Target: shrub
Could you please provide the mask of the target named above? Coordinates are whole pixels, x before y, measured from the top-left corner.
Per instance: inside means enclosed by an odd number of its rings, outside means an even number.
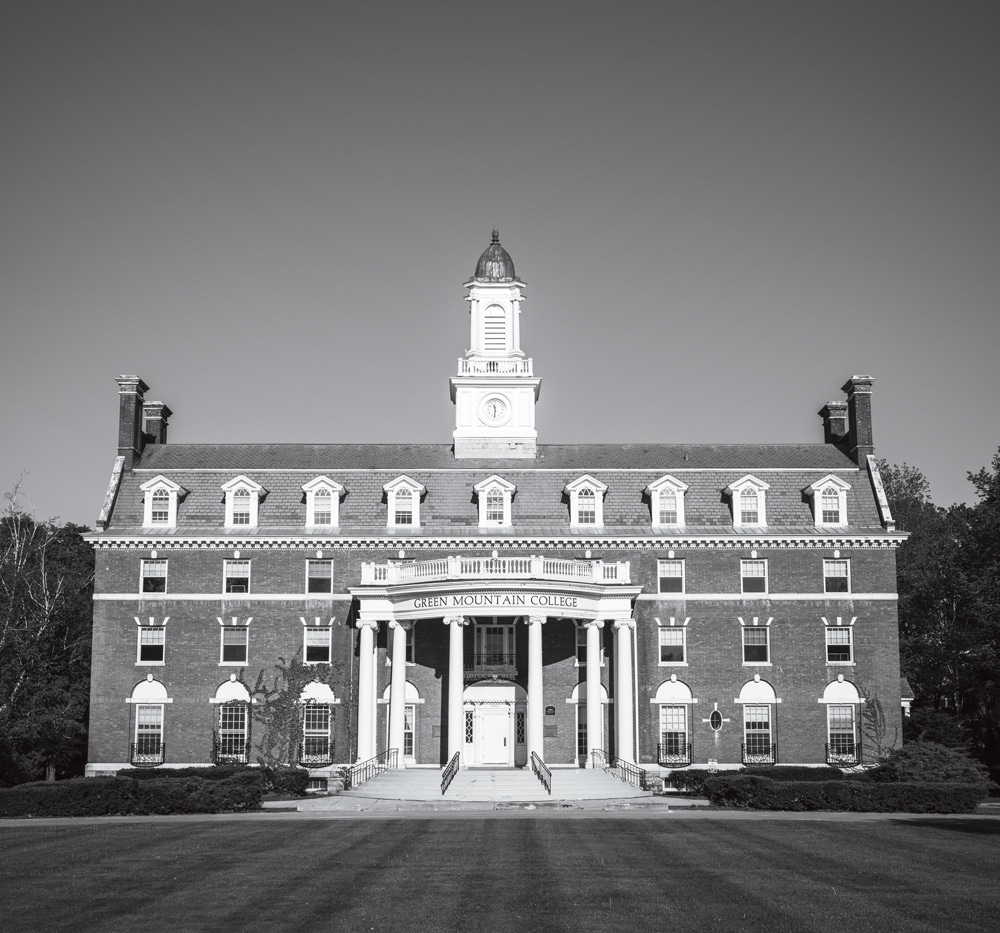
[[[675,770],[664,780],[677,790],[700,795],[704,793],[704,784],[706,780],[721,773],[702,768],[686,768],[682,770]]]
[[[308,787],[309,775],[307,770],[297,767],[273,767],[261,765],[260,770],[264,777],[266,791],[274,794],[305,796]]]
[[[252,769],[244,765],[212,765],[212,766],[177,768],[130,768],[122,769],[116,772],[116,776],[140,781],[186,778],[194,777],[210,781],[226,780],[239,774],[250,773],[256,773],[256,769]]]
[[[822,782],[845,779],[844,772],[839,769],[827,766],[819,767],[810,767],[789,765],[785,766],[778,765],[766,768],[744,768],[740,773],[747,775],[762,777],[776,781],[797,781]]]
[[[883,763],[865,773],[865,780],[882,783],[914,782],[970,784],[982,785],[987,791],[993,784],[985,765],[959,750],[930,742],[915,742],[893,751]]]
[[[265,782],[260,774],[248,769],[242,773],[215,780],[205,780],[191,776],[164,780],[134,779],[124,777],[75,779],[53,783],[37,782],[0,790],[0,817],[46,817],[236,812],[260,809]]]
[[[808,782],[774,781],[754,775],[733,775],[712,778],[705,782],[705,791],[711,802],[719,806],[758,810],[883,812],[950,813],[967,813],[973,811],[986,794],[985,786],[974,784],[913,783],[875,783],[845,780],[837,780],[820,783]]]

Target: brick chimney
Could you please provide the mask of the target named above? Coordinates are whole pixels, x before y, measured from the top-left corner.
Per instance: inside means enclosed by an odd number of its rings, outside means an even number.
[[[118,455],[124,457],[124,470],[131,470],[141,455],[144,439],[142,429],[143,401],[144,394],[149,388],[137,375],[121,375],[116,380],[119,386],[119,422]]]
[[[858,464],[864,466],[868,455],[874,455],[871,403],[871,394],[874,377],[867,375],[853,375],[841,389],[847,393],[847,403],[850,427],[847,448],[848,455]]]
[[[143,431],[146,443],[151,444],[167,444],[167,438],[168,420],[173,413],[166,404],[160,401],[151,401],[143,403],[143,414],[144,426]]]
[[[823,420],[824,434],[824,444],[842,445],[846,440],[848,433],[848,404],[844,401],[829,401],[818,413]]]

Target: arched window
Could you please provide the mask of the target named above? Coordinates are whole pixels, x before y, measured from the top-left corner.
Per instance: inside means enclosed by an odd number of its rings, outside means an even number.
[[[832,487],[828,487],[823,489],[821,496],[821,502],[822,524],[840,524],[840,496],[838,490]]]
[[[577,520],[577,524],[596,524],[596,498],[594,490],[588,487],[580,488],[578,495]]]
[[[486,518],[487,522],[491,522],[502,523],[504,519],[504,497],[502,491],[498,489],[492,489],[487,493],[486,510]]]
[[[405,487],[396,490],[395,496],[394,513],[394,524],[399,525],[409,525],[413,524],[413,491]]]
[[[740,509],[741,523],[748,524],[756,524],[758,521],[758,495],[756,490],[751,487],[745,487],[740,494]]]
[[[318,525],[330,525],[332,522],[332,502],[331,489],[324,487],[319,487],[314,494],[313,517],[313,524]]]
[[[152,495],[151,510],[151,523],[155,525],[169,523],[170,493],[165,489],[161,488],[154,491]]]

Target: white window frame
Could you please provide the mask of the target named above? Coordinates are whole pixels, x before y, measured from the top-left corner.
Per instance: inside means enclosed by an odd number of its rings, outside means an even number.
[[[824,642],[825,662],[827,666],[846,667],[854,666],[855,662],[853,635],[853,625],[834,625],[830,624],[824,626]],[[841,648],[846,646],[848,655],[847,660],[831,660],[830,655],[830,648]],[[847,638],[846,642],[833,640],[833,633],[846,633]]]
[[[604,524],[603,517],[603,503],[608,486],[587,473],[566,485],[563,491],[570,496],[570,524],[572,528],[584,531],[602,528]],[[589,490],[593,493],[594,513],[594,522],[580,522],[580,492],[585,489]]]
[[[240,475],[227,482],[221,488],[225,495],[225,516],[224,525],[228,529],[244,530],[254,528],[258,525],[259,517],[259,503],[266,493],[263,487],[244,475]],[[234,506],[237,492],[244,490],[248,493],[249,507],[248,522],[236,524],[234,520]]]
[[[750,750],[749,736],[761,737],[765,734],[764,730],[755,728],[751,734],[749,727],[751,722],[756,723],[767,722],[766,738],[767,754],[770,755],[775,744],[774,737],[774,705],[767,703],[755,702],[744,704],[743,709],[743,742],[746,756],[762,754],[759,750]],[[752,718],[751,710],[755,716],[759,716],[758,710],[766,710],[766,718]]]
[[[330,749],[333,741],[334,705],[327,703],[306,702],[301,704],[302,742],[303,755],[324,759],[330,756]],[[305,748],[310,739],[315,740],[325,741],[325,753],[309,752]],[[325,729],[309,723],[310,713],[321,713],[325,713],[326,725]]]
[[[858,727],[858,705],[851,703],[832,703],[827,705],[827,738],[828,748],[831,754],[857,754],[859,742]],[[850,715],[852,744],[850,753],[834,750],[833,734],[846,735],[847,731],[842,728],[835,733],[833,729],[834,710],[850,710]]]
[[[726,487],[725,491],[731,499],[733,523],[735,528],[748,527],[763,527],[767,525],[766,501],[766,493],[770,489],[770,485],[750,474],[748,474]],[[756,492],[757,508],[757,514],[755,520],[748,520],[743,516],[742,499],[743,490],[752,489]]]
[[[332,626],[325,626],[305,625],[303,629],[303,664],[310,666],[315,665],[328,665],[332,663]],[[326,650],[326,660],[309,659],[309,649],[323,646]],[[314,644],[310,645],[310,634],[313,635]]]
[[[851,486],[843,479],[833,474],[829,474],[820,480],[805,488],[804,493],[811,498],[814,517],[814,523],[817,528],[823,528],[842,527],[848,525],[847,508],[847,493]],[[823,496],[824,492],[833,492],[837,495],[838,507],[837,519],[833,521],[824,519]]]
[[[158,594],[166,594],[168,585],[168,561],[164,558],[150,558],[140,560],[139,594],[146,594],[153,593]],[[145,590],[145,581],[148,579],[160,579],[161,576],[146,572],[153,569],[153,565],[162,565],[163,572],[162,576],[163,584],[163,588],[159,590],[155,589]]]
[[[137,634],[136,666],[165,666],[165,644],[166,626],[165,622],[161,624],[149,625],[139,624]],[[147,645],[154,646],[158,643],[161,649],[161,658],[157,660],[143,659],[142,650],[144,646],[144,633],[150,640],[145,643]]]
[[[334,568],[332,559],[314,558],[306,559],[304,591],[307,595],[313,595],[317,598],[329,597],[333,592],[333,576]],[[312,579],[329,579],[329,590],[310,590],[310,582]],[[314,578],[310,572],[314,565],[326,565],[329,571],[329,575],[323,574],[319,574]]]
[[[686,639],[687,629],[686,625],[659,625],[657,644],[657,658],[659,667],[688,667],[688,655]],[[680,638],[679,645],[683,660],[677,661],[666,661],[662,659],[664,643],[663,638],[664,633],[673,633],[675,639],[678,634]]]
[[[767,667],[772,666],[772,647],[770,643],[770,619],[765,624],[751,625],[744,624],[741,619],[741,651],[742,667]],[[758,660],[754,661],[747,660],[747,647],[759,648],[761,644],[747,644],[747,632],[764,632],[764,638],[763,645],[765,649],[766,659],[762,661]]]
[[[476,484],[473,488],[478,500],[479,520],[479,528],[500,527],[512,527],[512,498],[516,489],[516,485],[495,474]],[[502,496],[502,518],[498,520],[489,516],[488,501],[491,494],[498,494]]]
[[[383,486],[383,490],[387,497],[387,527],[399,530],[414,530],[420,528],[420,513],[421,497],[425,491],[424,486],[404,474]],[[398,492],[403,489],[409,490],[411,494],[412,508],[411,514],[412,522],[396,523],[396,500]]]
[[[251,592],[251,562],[249,558],[235,558],[233,559],[224,559],[223,578],[223,594],[228,597],[233,598],[239,598],[243,595]],[[235,565],[246,565],[246,589],[243,591],[229,591],[227,588],[227,583],[230,578],[230,569],[235,567]],[[233,573],[233,578],[240,578]]]
[[[244,667],[248,666],[249,660],[249,624],[230,625],[222,624],[220,627],[220,643],[219,666],[238,667]],[[226,636],[226,632],[237,632],[235,631],[243,632],[243,637],[244,659],[240,661],[229,660],[225,660]]]
[[[645,492],[650,496],[651,512],[651,522],[654,530],[669,530],[684,526],[686,522],[684,503],[685,494],[689,486],[668,475],[666,475],[645,487]],[[660,515],[661,495],[671,492],[675,495],[676,509],[676,520],[672,522],[663,522]]]
[[[187,493],[185,489],[165,476],[159,475],[145,483],[141,484],[139,488],[144,494],[143,526],[149,528],[176,528],[177,520],[178,501]],[[159,492],[166,492],[168,498],[166,520],[154,520],[153,498]]]
[[[833,559],[823,559],[823,590],[824,594],[838,596],[852,593],[851,566],[850,558],[835,558]],[[832,590],[828,588],[828,580],[838,579],[843,579],[846,577],[846,589],[840,590]],[[834,575],[827,572],[832,565],[840,565],[845,565],[846,571],[846,576]]]
[[[690,709],[688,704],[671,703],[659,704],[657,741],[661,746],[668,744],[665,739],[668,734],[673,736],[681,735],[680,749],[676,751],[667,751],[666,754],[673,755],[687,755],[691,732],[690,727]],[[665,727],[671,724],[664,721],[668,718],[667,711],[672,711],[675,725],[678,710],[683,721],[683,727],[681,731],[674,729],[668,732]]]
[[[250,704],[245,701],[227,701],[219,704],[216,720],[217,724],[217,736],[220,756],[229,759],[235,759],[245,763],[248,758],[247,747],[251,740],[251,725]],[[227,711],[240,710],[242,715],[238,717],[241,721],[240,728],[223,728],[227,717]],[[231,748],[231,743],[238,738],[238,743],[239,752],[221,751],[224,736],[227,741],[227,746]],[[228,724],[232,725],[235,720],[231,718]]]
[[[317,530],[339,530],[339,505],[345,491],[345,487],[326,476],[318,476],[301,487],[306,497],[306,516],[305,523],[307,528]],[[328,493],[330,508],[330,523],[321,523],[317,521],[316,503],[317,495],[323,500],[327,497],[322,492]]]
[[[683,595],[686,591],[686,568],[684,559],[666,558],[659,558],[657,562],[657,589],[659,594],[670,597]],[[663,579],[680,579],[680,588],[676,590],[664,589],[662,583]],[[680,569],[680,574],[664,573],[668,568],[675,569],[678,564]]]
[[[137,755],[161,755],[163,748],[163,740],[165,720],[164,704],[143,702],[135,705],[135,725],[133,733],[133,740]],[[151,730],[140,731],[141,720],[144,710],[151,710],[157,713],[157,728],[155,732],[157,738],[157,746],[154,752],[140,750],[140,736],[147,739],[153,735]]]
[[[748,559],[741,559],[740,564],[741,588],[741,593],[753,597],[759,597],[768,594],[769,590],[769,579],[768,562],[766,558],[752,558]],[[746,590],[746,579],[762,579],[763,579],[763,590]],[[748,565],[757,565],[759,564],[763,566],[763,575],[753,574],[747,574]]]

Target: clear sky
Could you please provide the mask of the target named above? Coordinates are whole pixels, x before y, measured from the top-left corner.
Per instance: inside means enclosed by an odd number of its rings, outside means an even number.
[[[536,2],[530,3],[134,2],[10,0],[0,34],[0,489],[11,490],[19,476],[36,515],[93,525],[107,485],[117,444],[117,374],[137,372],[174,411],[169,438],[177,442],[450,442],[455,422],[447,382],[470,339],[463,287],[496,224],[526,286],[521,340],[543,382],[537,417],[540,443],[821,441],[819,409],[852,374],[873,374],[876,454],[922,468],[940,505],[972,497],[965,473],[987,464],[1000,443],[1000,53],[1000,4],[993,2]]]

